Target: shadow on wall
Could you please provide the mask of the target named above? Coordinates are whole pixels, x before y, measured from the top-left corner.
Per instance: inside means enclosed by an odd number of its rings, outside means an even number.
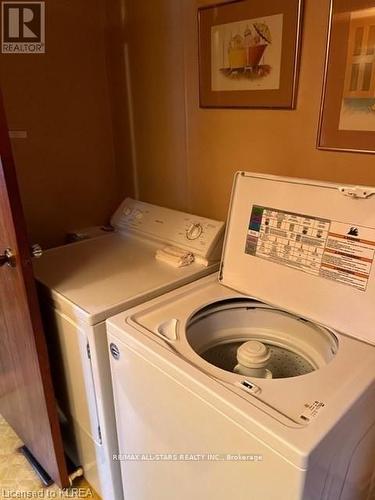
[[[106,20],[104,0],[92,0],[89,16],[86,1],[78,0],[73,3],[66,0],[57,0],[46,5],[46,53],[38,55],[2,54],[0,59],[1,67],[1,81],[10,129],[26,131],[27,139],[12,139],[22,197],[31,240],[49,246],[62,243],[66,231],[73,228],[104,223],[126,192],[131,194],[131,190],[118,181],[115,161],[107,76],[105,26]]]

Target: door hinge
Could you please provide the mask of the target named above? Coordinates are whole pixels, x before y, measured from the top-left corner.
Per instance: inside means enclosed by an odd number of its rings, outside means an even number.
[[[99,444],[102,444],[102,437],[101,428],[99,424],[98,429],[98,434]]]
[[[87,342],[86,348],[88,359],[91,360],[91,352],[89,343]]]

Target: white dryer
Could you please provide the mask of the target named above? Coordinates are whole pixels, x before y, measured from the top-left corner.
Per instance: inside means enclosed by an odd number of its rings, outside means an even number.
[[[86,478],[105,500],[119,500],[123,497],[119,462],[112,459],[118,452],[105,320],[111,316],[147,300],[218,270],[223,236],[223,223],[132,200],[127,198],[114,215],[111,222],[116,231],[98,237],[46,251],[40,260],[35,261],[35,273],[39,284],[46,334],[51,354],[51,360],[56,396],[58,401],[66,451],[75,463],[83,466]]]
[[[111,368],[125,498],[132,500],[228,500],[369,500],[375,498],[374,478],[375,454],[375,265],[375,189],[239,172],[235,179],[220,274],[204,278],[110,319],[108,323],[108,339],[111,351]]]

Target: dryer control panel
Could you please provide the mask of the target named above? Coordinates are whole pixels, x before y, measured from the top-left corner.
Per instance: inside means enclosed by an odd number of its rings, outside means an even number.
[[[188,250],[192,252],[196,255],[208,260],[216,260],[220,259],[221,249],[224,231],[224,223],[222,222],[174,210],[127,198],[112,217],[111,222],[117,231],[133,231],[150,238],[159,240]]]

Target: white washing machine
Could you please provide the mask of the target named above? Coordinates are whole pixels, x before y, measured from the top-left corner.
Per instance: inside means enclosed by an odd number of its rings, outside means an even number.
[[[124,492],[126,500],[228,500],[369,500],[375,498],[373,473],[375,462],[375,265],[375,188],[340,186],[325,183],[240,172],[236,175],[220,273],[204,278],[110,319],[108,323],[108,339],[111,351],[111,366]]]
[[[46,335],[50,350],[56,396],[58,401],[66,451],[75,463],[83,466],[86,478],[105,500],[121,500],[123,496],[119,461],[113,461],[112,455],[118,453],[118,449],[110,371],[105,320],[112,315],[201,277],[218,270],[223,237],[223,223],[155,206],[127,198],[112,218],[115,231],[98,237],[46,251],[40,260],[35,262],[35,274],[40,285],[42,308],[46,326]]]

